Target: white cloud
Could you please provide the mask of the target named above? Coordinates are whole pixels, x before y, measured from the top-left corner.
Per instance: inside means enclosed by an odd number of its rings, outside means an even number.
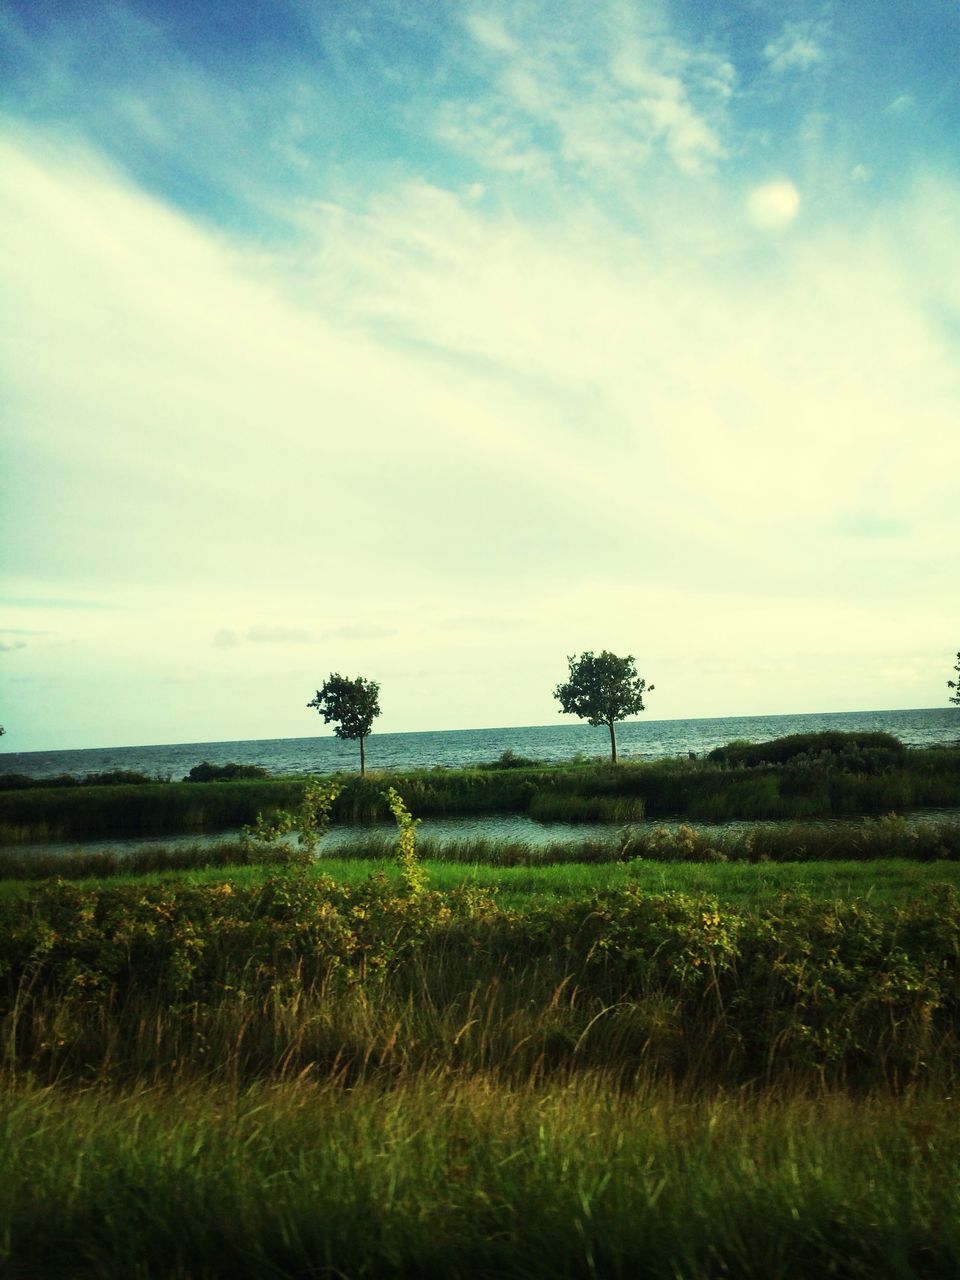
[[[822,705],[843,705],[863,652],[919,651],[950,624],[948,551],[956,544],[956,501],[946,467],[960,404],[955,352],[937,319],[960,301],[960,248],[953,185],[936,183],[850,227],[798,224],[794,236],[759,238],[743,218],[742,198],[670,188],[636,220],[607,217],[584,197],[535,218],[425,182],[394,183],[368,196],[299,207],[289,242],[270,253],[213,235],[149,197],[83,150],[60,148],[35,133],[13,136],[3,155],[3,286],[12,322],[3,331],[13,478],[4,531],[17,596],[49,605],[11,609],[10,627],[48,626],[66,637],[53,651],[30,645],[15,661],[48,692],[47,725],[80,674],[88,692],[86,741],[123,740],[122,699],[155,679],[189,680],[142,736],[169,739],[308,733],[301,707],[328,669],[368,671],[390,694],[389,729],[554,719],[550,693],[568,652],[600,645],[642,654],[658,684],[658,714],[721,713],[675,664],[703,643],[730,672],[754,667],[756,710]],[[783,180],[759,202],[761,223],[784,226],[797,214],[797,189]],[[877,514],[903,534],[878,543],[839,527],[845,513]],[[755,667],[770,652],[794,654],[792,685]],[[646,87],[656,101],[684,101],[667,71]],[[115,612],[59,608],[68,595],[125,605]],[[25,685],[16,695],[19,721],[32,706]],[[452,629],[451,617],[488,621]]]
[[[785,228],[793,222],[799,210],[800,204],[800,195],[793,183],[786,179],[779,179],[759,185],[751,191],[747,201],[747,209],[749,220],[758,228],[772,230]]]
[[[465,24],[485,55],[496,53],[496,93],[468,103],[452,99],[442,109],[436,135],[492,169],[543,179],[551,174],[545,143],[539,146],[533,139],[549,132],[549,148],[565,170],[620,189],[640,188],[639,169],[660,155],[682,172],[694,176],[709,172],[726,151],[721,135],[724,107],[732,92],[736,75],[728,59],[709,50],[689,48],[668,34],[646,11],[635,13],[613,4],[572,9],[563,20],[540,9],[509,9],[509,37],[506,19],[494,14],[470,15]]]
[[[815,21],[787,22],[780,36],[766,45],[763,53],[773,71],[779,73],[793,70],[804,71],[825,61],[824,41],[826,34],[825,24]]]
[[[466,24],[471,34],[482,46],[500,53],[513,53],[516,49],[516,43],[506,31],[503,21],[497,16],[474,11],[466,17]]]
[[[448,103],[438,110],[433,124],[434,134],[438,140],[482,161],[485,167],[504,174],[521,176],[529,180],[550,178],[553,174],[553,164],[544,151],[533,145],[525,131],[514,127],[503,114],[492,114],[474,104]]]
[[[725,152],[716,132],[691,104],[683,80],[677,74],[664,74],[651,66],[651,51],[635,46],[615,53],[612,65],[613,74],[619,82],[636,93],[637,108],[648,117],[653,139],[663,139],[667,150],[679,169],[688,173],[699,173]],[[711,87],[718,84],[721,98],[729,95],[729,82],[723,74],[711,81]]]

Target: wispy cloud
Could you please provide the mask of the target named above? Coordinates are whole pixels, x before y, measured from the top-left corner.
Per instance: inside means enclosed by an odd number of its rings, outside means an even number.
[[[170,737],[176,711],[216,735],[302,731],[303,693],[328,669],[370,669],[391,687],[391,726],[549,720],[565,653],[598,645],[643,650],[674,690],[663,714],[696,713],[681,659],[706,628],[729,674],[794,645],[796,691],[827,679],[811,654],[909,646],[951,625],[942,590],[956,541],[956,498],[946,466],[960,409],[957,356],[960,267],[957,170],[886,139],[933,116],[916,111],[875,136],[844,104],[836,50],[861,45],[836,30],[850,13],[837,7],[829,26],[760,15],[737,25],[655,4],[488,5],[431,11],[375,1],[371,6],[302,8],[296,42],[204,41],[205,22],[138,20],[136,5],[97,5],[92,29],[63,19],[38,43],[25,22],[10,40],[25,108],[9,102],[0,157],[0,287],[16,324],[3,331],[5,489],[2,514],[10,627],[50,627],[57,645],[26,644],[15,664],[58,698],[82,673],[90,714],[103,718],[152,678],[203,691],[203,703],[169,701]],[[878,113],[894,92],[930,103],[924,82],[905,75],[873,89]],[[773,673],[753,683],[770,710],[781,689]],[[128,16],[111,57],[93,47]]]
[[[590,6],[588,11],[577,5],[561,21],[540,8],[491,10],[469,14],[464,22],[481,61],[486,60],[495,77],[496,92],[485,100],[465,102],[454,98],[444,104],[436,127],[440,139],[462,149],[481,165],[540,180],[549,177],[561,182],[570,174],[586,175],[616,189],[637,185],[639,172],[658,157],[666,157],[679,170],[692,176],[708,171],[726,151],[721,138],[724,105],[734,89],[736,73],[725,55],[687,47],[651,18],[652,10],[632,15],[622,6]]]
[[[231,628],[221,628],[214,635],[213,642],[214,648],[231,649],[243,644],[290,646],[308,645],[315,642],[316,638],[310,631],[296,627],[270,626],[254,626],[242,631]]]
[[[313,637],[309,631],[296,627],[270,626],[256,626],[249,629],[245,636],[251,643],[260,644],[271,644],[298,645],[309,644],[313,642]]]
[[[763,54],[774,72],[805,71],[824,62],[829,34],[828,24],[822,20],[806,20],[786,23],[780,35],[764,47]]]

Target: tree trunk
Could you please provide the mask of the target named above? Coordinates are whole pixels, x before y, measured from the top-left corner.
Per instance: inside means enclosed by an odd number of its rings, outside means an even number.
[[[611,720],[608,724],[610,735],[611,745],[612,763],[616,764],[618,759],[616,735],[614,722]]]
[[[365,739],[363,735],[360,735],[360,748],[361,770],[361,776],[365,776]]]

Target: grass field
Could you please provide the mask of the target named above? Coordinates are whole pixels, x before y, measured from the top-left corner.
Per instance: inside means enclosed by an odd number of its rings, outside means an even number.
[[[949,884],[960,891],[960,861],[915,861],[904,857],[880,860],[742,863],[632,861],[596,863],[564,862],[550,865],[524,866],[435,861],[426,864],[428,887],[446,894],[468,886],[495,894],[500,909],[523,911],[535,906],[583,898],[633,885],[650,894],[676,893],[711,897],[728,906],[769,904],[784,894],[804,894],[827,901],[856,899],[872,905],[897,905],[923,894],[936,884]],[[86,855],[76,878],[82,884],[106,884],[118,878],[146,886],[182,883],[191,885],[255,887],[276,867],[255,863],[244,865],[218,864],[96,877],[83,871],[96,869],[96,855]],[[324,857],[309,868],[308,875],[330,878],[340,884],[357,885],[375,874],[398,886],[401,878],[393,858],[368,859]],[[0,899],[27,896],[32,878],[0,879]],[[162,861],[162,848],[155,850],[153,860]]]
[[[728,833],[624,831],[544,864],[542,851],[486,845],[436,846],[418,868],[375,841],[349,858],[307,858],[292,848],[240,845],[145,851],[133,861],[86,851],[56,862],[8,849],[0,863],[0,1271],[27,1280],[109,1277],[492,1277],[655,1277],[659,1280],[954,1277],[960,1270],[960,885],[955,829],[918,829],[884,818],[828,831],[807,825]]]

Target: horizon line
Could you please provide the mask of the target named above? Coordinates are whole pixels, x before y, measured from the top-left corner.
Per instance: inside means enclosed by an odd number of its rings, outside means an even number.
[[[147,742],[119,744],[115,743],[87,746],[34,748],[0,752],[0,757],[91,751],[147,750],[180,747],[220,746],[244,743],[264,743],[338,740],[332,729],[328,734],[290,735],[274,737],[203,739],[193,741]],[[951,705],[929,707],[906,707],[804,712],[792,712],[664,717],[657,719],[628,718],[617,722],[618,726],[631,724],[650,725],[729,720],[793,719],[828,716],[896,714],[925,711],[952,711]],[[574,717],[567,717],[563,721],[544,724],[481,726],[453,729],[443,729],[371,731],[368,737],[418,736],[436,734],[477,733],[496,733],[571,727],[598,728]]]

